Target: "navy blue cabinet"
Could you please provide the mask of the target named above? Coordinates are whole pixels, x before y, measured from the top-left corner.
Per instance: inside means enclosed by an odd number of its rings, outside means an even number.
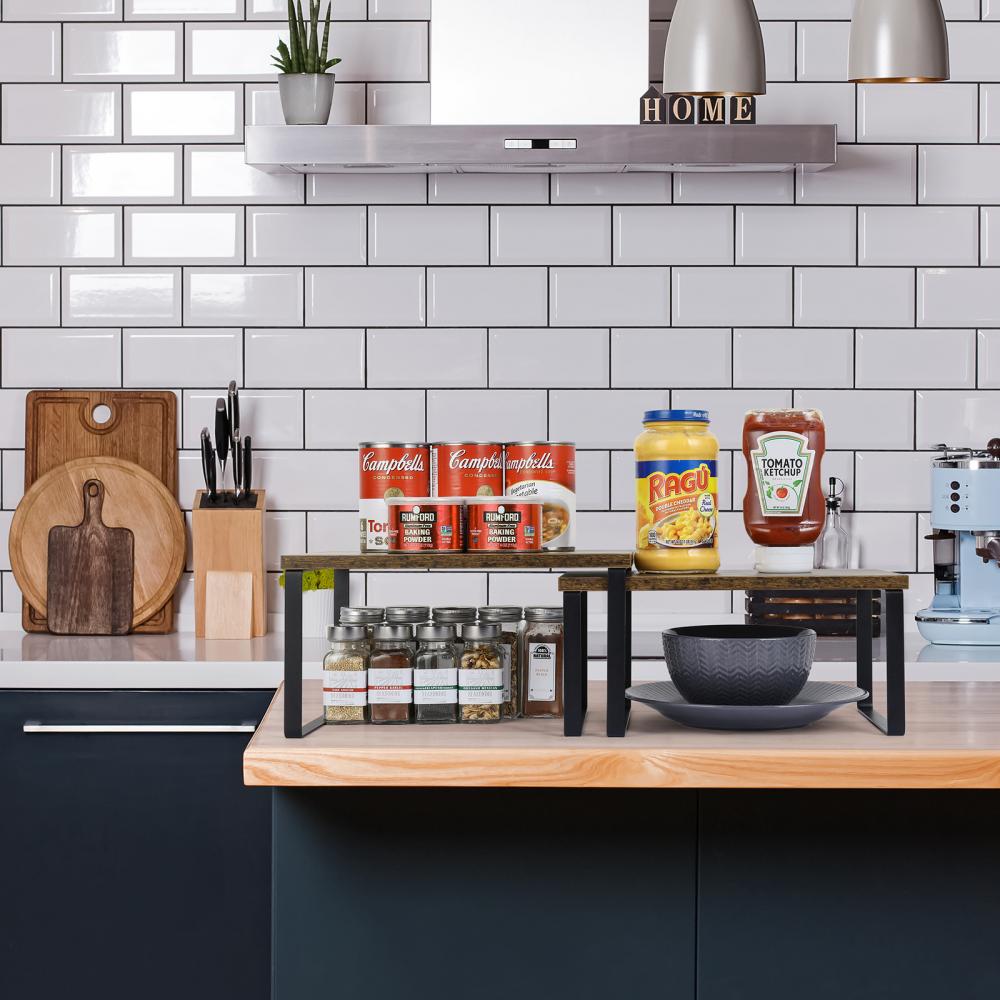
[[[268,691],[108,692],[3,691],[0,700],[0,997],[37,1000],[130,1000],[139,995],[145,1000],[263,1000],[270,996],[270,894],[271,802],[269,790],[244,788],[241,755],[251,735],[240,727],[260,721],[272,695]],[[86,733],[61,731],[86,726]]]

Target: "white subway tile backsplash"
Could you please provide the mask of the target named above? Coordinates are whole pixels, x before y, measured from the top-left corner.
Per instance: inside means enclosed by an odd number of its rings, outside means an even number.
[[[282,555],[293,552],[301,553],[306,551],[306,514],[299,512],[267,512],[264,519],[265,525],[264,530],[265,564],[267,570],[272,572],[280,570]]]
[[[918,298],[917,325],[924,327],[983,327],[1000,326],[1000,270],[981,268],[934,268],[917,271],[917,292]]]
[[[430,123],[430,85],[425,83],[381,83],[367,86],[367,125],[417,125]]]
[[[899,513],[855,513],[846,518],[848,527],[859,550],[860,567],[902,572],[914,572],[916,568],[916,515]]]
[[[365,331],[361,329],[296,329],[267,328],[246,330],[244,372],[246,386],[319,388],[323,387],[360,388],[365,384]]]
[[[237,26],[230,24],[195,23],[186,25],[184,78],[189,81],[234,80],[273,80],[276,71],[271,63],[279,39],[289,42],[287,25],[277,29],[275,25],[249,23]]]
[[[748,410],[763,408],[787,408],[792,403],[792,391],[787,389],[783,390],[770,389],[749,391],[743,390],[724,390],[680,389],[671,393],[671,406],[683,409],[708,409],[710,417],[712,432],[719,438],[721,448],[739,450],[742,446],[742,433],[745,416]],[[658,401],[648,396],[650,405],[645,408],[656,408]]]
[[[425,270],[420,268],[306,268],[306,325],[314,326],[383,327],[425,326]]]
[[[105,80],[162,81],[183,79],[181,25],[151,24],[112,25],[95,23],[65,24],[64,37],[63,75],[65,80],[85,83]]]
[[[916,86],[908,84],[873,84],[858,86],[858,141],[863,142],[915,142],[976,143],[979,128],[977,88],[973,85],[931,84]]]
[[[487,383],[487,331],[483,329],[374,329],[367,334],[367,386],[376,388],[485,387]]]
[[[911,388],[915,387],[944,388],[974,387],[976,378],[976,354],[975,331],[971,330],[859,330],[857,334],[857,387]]]
[[[488,210],[483,206],[370,206],[367,213],[368,263],[375,265],[442,265],[487,264],[489,252],[489,229]]]
[[[794,175],[790,172],[693,172],[674,174],[674,202],[681,204],[717,204],[721,203],[766,204],[791,204],[794,199]]]
[[[5,54],[0,70],[0,82],[51,82],[60,80],[61,64],[61,33],[58,25],[5,23],[0,25],[0,47]]]
[[[549,436],[546,431],[546,395],[545,391],[491,389],[487,391],[479,390],[450,390],[432,389],[427,392],[427,423],[426,434],[428,440],[451,440],[458,436],[464,439],[491,441],[516,440],[544,440]]]
[[[792,268],[699,268],[677,267],[672,271],[673,324],[680,326],[734,326],[739,324],[773,326],[791,323],[792,313]]]
[[[26,329],[4,328],[2,339],[2,364],[0,372],[4,385],[12,387],[66,387],[116,385],[120,383],[120,331],[116,329],[96,329],[81,331],[58,329]]]
[[[269,510],[289,511],[338,509],[345,510],[357,509],[358,488],[357,453],[353,452],[330,453],[319,451],[282,451],[254,451],[253,460],[254,487],[266,490]],[[197,485],[202,483],[199,462],[195,470]]]
[[[366,256],[365,209],[360,207],[289,206],[260,208],[252,206],[246,210],[247,262],[262,265],[364,265]]]
[[[757,206],[749,207],[741,206],[736,208],[736,263],[760,265],[831,265],[854,264],[857,252],[856,211],[853,207]]]
[[[41,21],[122,19],[122,0],[3,0],[3,19],[9,21]]]
[[[992,146],[957,146],[921,146],[919,157],[919,199],[921,203],[936,204],[980,204],[1000,201],[1000,148]]]
[[[646,410],[660,406],[666,400],[666,388],[657,393],[644,390],[554,390],[550,393],[549,412],[549,435],[552,440],[575,441],[580,449],[621,449],[631,447],[641,427],[643,414]]]
[[[861,511],[930,511],[930,473],[928,456],[919,452],[873,452],[859,451],[856,456],[855,508]]]
[[[798,81],[824,82],[843,81],[847,76],[850,23],[835,21],[807,21],[798,24],[797,39],[797,69],[795,77]]]
[[[659,207],[641,206],[615,207],[614,212],[614,264],[619,265],[698,265],[729,264],[733,262],[733,210],[727,206],[709,207],[676,205]]]
[[[797,201],[802,204],[914,204],[916,200],[916,155],[914,147],[893,145],[879,146],[870,145],[848,146],[838,146],[838,161],[835,167],[818,171],[799,170],[797,176]]]
[[[129,142],[172,142],[241,141],[243,136],[243,89],[239,84],[185,85],[128,85],[124,87],[124,141]]]
[[[590,539],[598,549],[613,551],[627,550],[634,543],[635,531],[635,519],[633,514],[617,512],[583,512],[578,515],[578,530],[581,535]]]
[[[244,215],[242,207],[180,207],[144,206],[125,208],[125,255],[127,264],[243,264],[244,248]]]
[[[943,442],[953,445],[983,447],[985,443],[996,436],[997,413],[996,394],[991,392],[947,391],[917,391],[916,396],[916,449],[931,449]]]
[[[251,437],[254,449],[299,449],[303,447],[303,394],[301,390],[272,390],[240,389],[240,425],[241,437]],[[203,427],[213,428],[216,403],[219,393],[217,388],[187,390],[183,396],[183,447],[193,449],[200,448],[200,432]]]
[[[912,326],[914,321],[914,280],[912,271],[894,268],[797,268],[795,272],[795,325],[820,327],[841,326]]]
[[[2,499],[4,508],[12,510],[16,508],[24,494],[24,476],[25,464],[23,451],[4,451],[2,458]]]
[[[246,0],[246,15],[248,19],[274,20],[285,21],[287,17],[287,3],[283,0]],[[364,20],[367,16],[367,0],[333,0],[333,8],[332,19],[336,21],[356,19]]]
[[[27,146],[5,145],[0,147],[0,200],[5,204],[52,204],[60,202],[60,148],[51,146]]]
[[[975,207],[909,207],[867,206],[858,209],[858,235],[859,263],[863,265],[906,265],[919,266],[976,265],[979,257],[979,210]]]
[[[805,3],[801,0],[754,0],[759,18],[763,20],[804,20],[808,19],[825,20],[850,20],[853,7],[853,0],[809,0]]]
[[[993,143],[1000,142],[1000,84],[982,84],[979,88],[980,96],[979,141],[985,143]]]
[[[303,178],[290,174],[270,174],[246,165],[243,147],[213,147],[189,146],[185,148],[184,200],[189,203],[225,204],[229,203],[300,204],[304,199]]]
[[[242,329],[197,329],[148,328],[123,330],[123,385],[128,388],[226,386],[242,369]],[[209,425],[214,435],[214,419]]]
[[[496,268],[455,267],[430,269],[427,276],[428,312],[428,325],[463,327],[516,326],[537,326],[545,324],[547,304],[547,274],[545,268]]]
[[[954,23],[949,26],[949,36],[951,79],[956,81],[997,82],[1000,78],[1000,68],[997,61],[997,53],[1000,49],[1000,24],[988,23]]]
[[[47,207],[8,207],[3,210],[2,243],[4,265],[110,264],[121,263],[121,210],[116,208],[67,208],[51,206]]]
[[[245,85],[246,97],[246,125],[285,125],[284,118],[281,107],[278,86],[272,83],[249,83]],[[336,98],[333,104],[328,124],[366,124],[366,85],[362,83],[346,83],[338,82],[336,86]]]
[[[431,0],[368,0],[368,19],[407,20],[429,20],[431,16]]]
[[[307,541],[303,551],[314,553],[353,551],[358,545],[359,517],[356,510],[336,512],[307,512],[306,517]],[[360,583],[362,587],[359,603],[364,605],[364,578],[362,574],[351,574],[351,590]]]
[[[913,448],[913,393],[901,391],[847,391],[806,389],[795,392],[795,406],[815,408],[824,414],[827,433],[827,447],[832,450],[851,449],[905,450]]]
[[[612,384],[615,388],[634,387],[661,388],[666,380],[671,388],[729,386],[732,380],[731,333],[730,329],[615,329],[611,335]]]
[[[788,387],[849,388],[853,386],[854,372],[853,330],[848,329],[737,329],[733,331],[733,384],[738,387]]]
[[[239,18],[243,16],[244,0],[125,0],[125,20],[177,20]]]
[[[413,600],[414,593],[418,593],[421,599],[431,606],[456,606],[469,605],[480,606],[488,601],[488,578],[486,573],[446,573],[433,575],[414,573],[394,573],[369,573],[367,579],[367,600],[375,606],[390,606]]]
[[[983,388],[1000,388],[1000,330],[979,330],[978,335],[978,387]]]
[[[0,95],[0,114],[2,143],[118,142],[121,138],[120,88],[112,85],[5,84]]]
[[[540,329],[503,329],[489,331],[489,385],[500,388],[517,387],[605,387],[609,385],[608,329]]]
[[[610,505],[610,480],[609,453],[602,451],[578,451],[576,467],[577,479],[577,510],[606,511]]]
[[[417,174],[357,175],[316,174],[307,177],[307,201],[311,204],[364,204],[377,205],[400,204],[426,204],[429,177]]]
[[[54,267],[12,268],[0,267],[0,327],[13,326],[57,326],[60,321],[60,288],[59,269]]]
[[[335,391],[308,390],[305,394],[305,427],[307,448],[353,449],[353,475],[355,491],[350,507],[357,509],[357,450],[359,442],[392,440],[415,441],[428,440],[425,425],[425,393],[421,391],[389,390]]]
[[[551,268],[550,279],[551,325],[556,326],[597,326],[601,327],[624,326],[670,326],[670,277],[668,268],[646,267],[570,268]]]
[[[184,272],[184,322],[194,326],[285,326],[301,321],[303,314],[303,273],[301,268],[186,268]]]
[[[765,22],[760,25],[765,52],[767,81],[772,82],[794,81],[796,77],[796,39],[795,24],[790,22]]]
[[[434,204],[530,204],[547,202],[549,195],[549,177],[544,174],[461,174],[442,173],[430,175],[426,180],[429,193],[429,201]]]
[[[106,147],[82,147],[66,146],[63,151],[63,200],[72,203],[179,203],[181,199],[181,147],[128,146]]]
[[[553,204],[647,204],[669,204],[672,199],[671,175],[666,173],[568,173],[551,175],[551,200]]]
[[[1000,208],[995,206],[981,208],[980,235],[980,259],[979,263],[983,266],[995,266],[1000,265]]]
[[[179,268],[63,268],[62,276],[63,326],[148,326],[181,325],[181,277]]]
[[[605,206],[548,206],[544,207],[495,207],[490,212],[490,263],[497,265],[605,265],[611,264],[611,210]]]
[[[775,83],[768,86],[767,94],[757,99],[757,122],[763,124],[798,124],[818,121],[837,125],[839,141],[844,142],[854,142],[856,114],[855,99],[855,85],[842,82],[826,83]]]

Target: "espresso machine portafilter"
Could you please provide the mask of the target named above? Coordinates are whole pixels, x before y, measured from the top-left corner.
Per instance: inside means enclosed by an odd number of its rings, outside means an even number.
[[[916,615],[918,630],[929,642],[948,645],[1000,645],[1000,439],[992,439],[985,450],[936,446],[941,455],[933,460],[931,525],[934,533],[927,537],[934,542],[935,591],[931,606]]]

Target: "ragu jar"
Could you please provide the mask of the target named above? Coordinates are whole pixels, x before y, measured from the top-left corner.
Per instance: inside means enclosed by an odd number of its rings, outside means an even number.
[[[503,445],[499,443],[466,443],[435,443],[430,446],[432,495],[437,497],[503,496],[504,454]]]
[[[387,443],[362,443],[359,447],[359,503],[361,552],[389,552],[389,514],[386,499],[405,497],[425,498],[430,496],[430,467],[428,446],[423,444]]]
[[[821,466],[825,448],[825,428],[821,414],[815,410],[774,409],[750,411],[744,420],[743,449],[748,468],[747,491],[744,501],[744,521],[747,532],[756,545],[756,569],[764,573],[808,573],[814,567],[814,544],[822,531],[825,520],[825,501],[821,475]]]

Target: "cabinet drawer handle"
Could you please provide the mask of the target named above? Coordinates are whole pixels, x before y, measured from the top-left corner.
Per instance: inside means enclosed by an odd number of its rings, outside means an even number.
[[[122,734],[209,734],[252,733],[256,732],[256,725],[250,722],[233,725],[217,725],[177,724],[173,725],[139,724],[110,725],[106,724],[50,724],[33,721],[25,721],[23,725],[23,733]]]

